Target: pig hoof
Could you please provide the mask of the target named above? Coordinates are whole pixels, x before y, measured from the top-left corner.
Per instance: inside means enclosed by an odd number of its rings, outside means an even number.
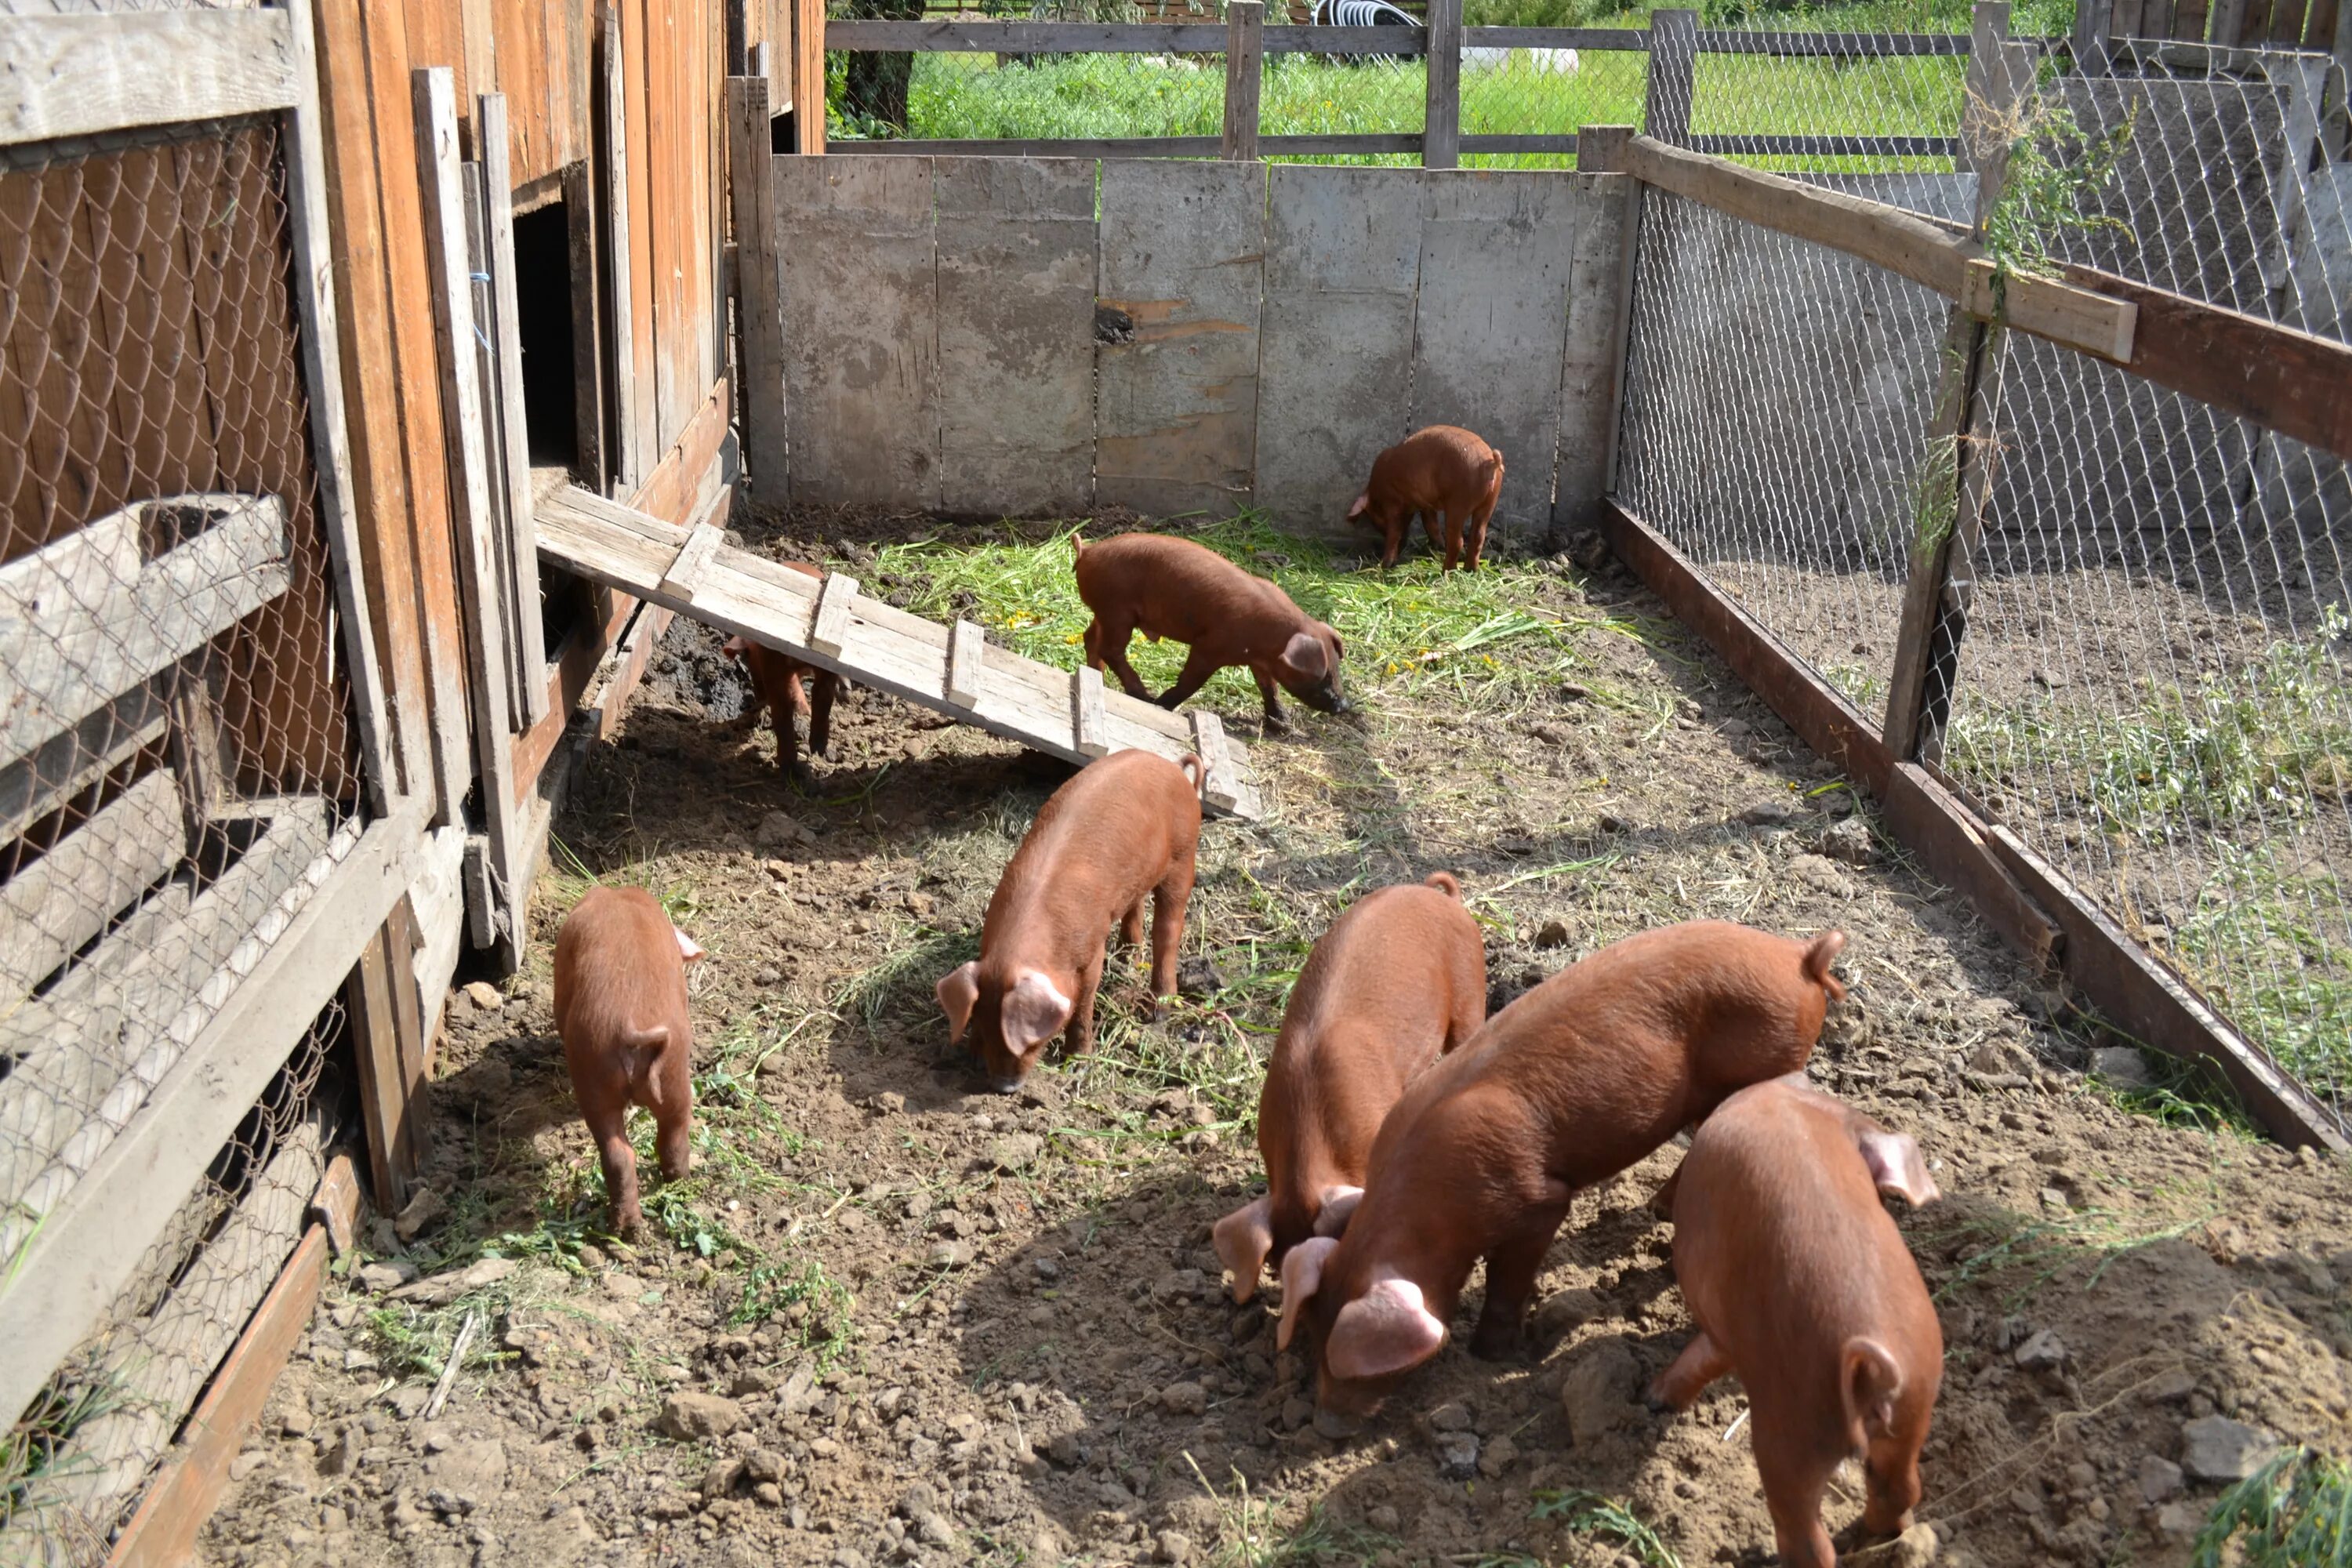
[[[1644,1390],[1643,1400],[1645,1406],[1653,1415],[1664,1415],[1673,1414],[1676,1408],[1673,1403],[1663,1396],[1656,1386]]]
[[[1509,1360],[1516,1355],[1520,1346],[1520,1334],[1516,1328],[1491,1330],[1483,1326],[1474,1334],[1470,1346],[1472,1356],[1484,1361]]]

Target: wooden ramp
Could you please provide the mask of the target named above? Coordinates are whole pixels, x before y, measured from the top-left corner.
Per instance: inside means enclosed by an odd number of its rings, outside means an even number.
[[[1225,736],[1216,714],[1197,710],[1177,714],[1106,686],[1098,670],[1061,670],[984,642],[978,626],[960,619],[951,629],[860,594],[856,580],[839,572],[816,579],[724,543],[716,526],[679,528],[572,485],[540,500],[536,510],[539,552],[565,569],[1044,752],[1081,763],[1118,750],[1139,748],[1173,759],[1195,752],[1206,764],[1205,800],[1213,812],[1255,820],[1262,809],[1245,747]]]

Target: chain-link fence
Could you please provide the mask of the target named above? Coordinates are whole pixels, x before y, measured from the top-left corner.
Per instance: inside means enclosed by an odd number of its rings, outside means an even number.
[[[0,149],[0,1268],[14,1267],[357,839],[358,761],[322,526],[299,341],[282,139],[275,121],[257,120]],[[159,1438],[145,1417],[104,1464],[110,1477]]]
[[[1962,517],[1947,572],[1965,617],[1953,658],[1930,662],[1919,753],[2343,1115],[2352,1064],[2352,687],[2347,683],[2352,490],[2340,460],[2065,348],[1994,328],[1965,450],[1987,479],[1980,537]],[[1643,219],[1618,487],[1622,499],[1874,721],[1886,712],[1913,543],[1952,518],[1956,447],[1937,431],[1951,348],[1946,300],[1877,268],[1652,190]],[[2047,58],[2010,132],[2008,184],[1990,216],[2020,265],[2095,267],[2342,341],[2352,291],[2351,165],[2342,161],[2343,72],[2318,57],[2122,46],[2098,77]],[[1925,174],[1816,179],[1937,216],[1969,222],[1977,204],[1972,175]]]
[[[199,1394],[300,1239],[351,1087],[344,1008],[339,1001],[323,1011],[140,1262],[100,1326],[56,1373],[0,1448],[0,1563],[14,1568],[78,1568],[100,1562]]]

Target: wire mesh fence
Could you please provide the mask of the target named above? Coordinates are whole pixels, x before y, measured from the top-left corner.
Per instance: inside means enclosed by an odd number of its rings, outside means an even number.
[[[2352,500],[2344,462],[2069,350],[1994,329],[1988,384],[1968,452],[1989,479],[1979,537],[1959,529],[1948,571],[1966,610],[1953,659],[1931,668],[1920,753],[2345,1118],[2352,1070]],[[1947,302],[1887,273],[1652,191],[1645,201],[1623,416],[1620,497],[1874,721],[1885,712],[1911,544],[1952,509],[1953,449],[1931,435],[1948,344]],[[2342,340],[2352,253],[2344,205],[2352,173],[2327,110],[2344,101],[2341,68],[2313,58],[2121,45],[2098,77],[2048,60],[2011,128],[2008,186],[1990,217],[2022,265],[2089,265]],[[1967,220],[1976,201],[1970,174],[1809,177],[1946,218]]]
[[[275,121],[255,120],[0,150],[0,1268],[12,1268],[358,839],[358,762],[322,527],[298,329],[282,142]]]
[[[0,1563],[14,1568],[79,1568],[100,1562],[194,1404],[298,1243],[338,1129],[350,1079],[344,1009],[337,1001],[323,1011],[145,1254],[100,1326],[59,1369],[0,1447]]]

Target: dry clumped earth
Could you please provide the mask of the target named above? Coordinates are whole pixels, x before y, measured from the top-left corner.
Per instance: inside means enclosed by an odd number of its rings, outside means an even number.
[[[813,795],[778,780],[771,742],[730,728],[742,693],[709,633],[681,622],[614,744],[595,751],[562,818],[524,974],[455,996],[435,1072],[427,1201],[344,1260],[200,1545],[209,1564],[1197,1563],[1634,1563],[1668,1559],[1544,1500],[1584,1490],[1623,1503],[1683,1564],[1765,1562],[1772,1544],[1733,1379],[1675,1417],[1648,1415],[1638,1394],[1691,1331],[1667,1262],[1671,1230],[1643,1206],[1675,1150],[1581,1197],[1551,1254],[1525,1360],[1486,1364],[1452,1345],[1357,1436],[1318,1432],[1303,1366],[1276,1351],[1267,1300],[1233,1306],[1208,1232],[1262,1182],[1248,1120],[1288,978],[1330,916],[1365,888],[1453,868],[1487,928],[1494,1006],[1601,942],[1670,919],[1724,916],[1796,933],[1842,926],[1851,1000],[1834,1010],[1812,1076],[1923,1144],[1947,1198],[1900,1220],[1942,1312],[1948,1358],[1916,1533],[1862,1563],[2179,1564],[2221,1485],[2281,1440],[2352,1447],[2352,1254],[2346,1168],[2191,1120],[2161,1090],[2118,1091],[2137,1061],[2036,979],[1876,832],[1869,812],[1626,576],[1548,562],[1540,596],[1568,622],[1561,673],[1503,696],[1359,683],[1360,725],[1307,714],[1289,737],[1257,738],[1254,705],[1226,704],[1263,772],[1270,820],[1205,826],[1181,1002],[1150,1023],[1133,957],[1104,992],[1102,1053],[1037,1074],[1019,1098],[983,1095],[946,1051],[930,982],[971,952],[994,878],[1061,768],[866,691],[844,701]],[[551,936],[589,875],[653,886],[711,955],[696,972],[698,1172],[646,1198],[656,1230],[633,1247],[601,1233],[602,1194],[549,1014]],[[890,521],[828,514],[746,530],[773,554],[827,552],[866,568]],[[455,1336],[478,1327],[438,1413],[426,1412]],[[1861,1511],[1852,1485],[1830,1500],[1833,1531]]]

